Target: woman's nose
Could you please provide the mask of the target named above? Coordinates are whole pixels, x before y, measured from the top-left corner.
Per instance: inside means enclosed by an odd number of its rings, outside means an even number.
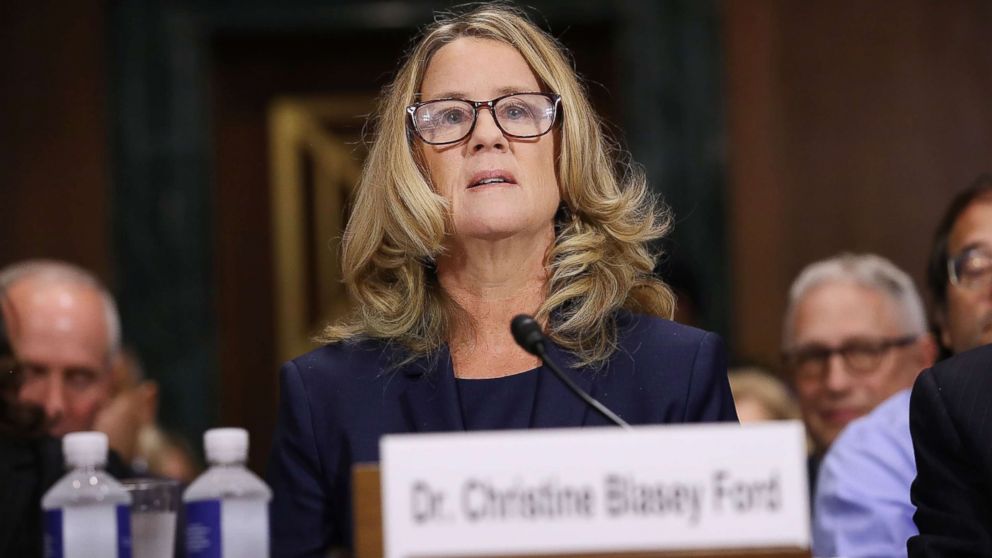
[[[470,137],[470,143],[472,150],[477,152],[482,150],[495,148],[502,149],[506,147],[506,138],[496,122],[494,113],[487,107],[480,107],[477,114],[475,126]]]

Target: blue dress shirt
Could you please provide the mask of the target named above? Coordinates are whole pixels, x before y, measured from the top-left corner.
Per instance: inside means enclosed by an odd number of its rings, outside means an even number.
[[[913,520],[915,508],[910,500],[910,487],[916,475],[916,467],[909,427],[909,406],[911,390],[906,389],[891,397],[866,416],[849,424],[831,446],[822,463],[817,483],[813,528],[813,554],[817,557],[884,557],[907,556],[907,540],[918,532]]]

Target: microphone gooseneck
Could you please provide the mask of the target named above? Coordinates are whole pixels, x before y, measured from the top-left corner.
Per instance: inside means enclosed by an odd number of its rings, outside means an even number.
[[[530,316],[523,313],[514,317],[511,322],[511,332],[517,344],[529,353],[539,357],[544,365],[551,369],[554,374],[578,397],[612,423],[625,429],[630,429],[630,425],[598,401],[593,398],[574,383],[547,355],[545,350],[544,335],[539,324]]]

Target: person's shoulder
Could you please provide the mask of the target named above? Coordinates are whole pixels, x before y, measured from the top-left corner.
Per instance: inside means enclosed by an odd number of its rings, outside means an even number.
[[[888,398],[866,415],[853,421],[843,430],[834,444],[838,450],[846,448],[854,448],[871,451],[886,447],[896,446],[901,447],[910,445],[909,429],[909,409],[911,390],[905,389]]]
[[[916,472],[912,440],[909,428],[909,400],[910,390],[906,389],[892,396],[868,414],[851,422],[831,445],[823,461],[820,473],[824,492],[841,490],[837,486],[845,486],[849,491],[853,485],[872,493],[891,492],[893,485],[907,490]],[[850,474],[857,470],[859,474]]]
[[[896,393],[881,403],[867,415],[855,422],[863,423],[868,426],[875,425],[876,428],[901,428],[908,424],[908,412],[911,393],[911,389],[907,388]]]
[[[623,311],[617,314],[620,349],[629,353],[645,352],[649,354],[664,352],[666,356],[671,357],[684,354],[687,358],[695,355],[706,346],[713,348],[723,346],[719,336],[713,333],[656,316]]]
[[[314,349],[283,364],[283,370],[293,369],[306,379],[318,379],[323,381],[352,378],[370,373],[378,373],[387,368],[394,351],[388,344],[378,340],[357,339],[330,343]]]
[[[725,353],[721,338],[713,333],[655,316],[628,312],[617,314],[618,346],[612,365],[624,367],[628,363],[636,368],[656,371],[663,378],[671,379],[669,374],[676,373],[681,378],[688,379],[684,372],[700,366],[706,367],[715,366],[725,368]]]
[[[989,388],[992,388],[992,345],[986,345],[954,355],[934,365],[926,374],[930,375],[940,390],[948,389],[963,393],[972,393],[976,390],[987,393]]]
[[[668,344],[695,346],[708,336],[716,337],[710,332],[657,316],[626,311],[620,311],[617,315],[618,328],[622,336],[643,339],[650,339]]]

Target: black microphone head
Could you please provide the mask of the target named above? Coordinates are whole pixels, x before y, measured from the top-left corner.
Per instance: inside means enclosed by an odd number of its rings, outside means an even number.
[[[521,314],[514,317],[511,322],[511,331],[514,338],[517,343],[528,352],[539,357],[543,355],[543,346],[544,336],[540,326],[531,316],[525,314]]]

